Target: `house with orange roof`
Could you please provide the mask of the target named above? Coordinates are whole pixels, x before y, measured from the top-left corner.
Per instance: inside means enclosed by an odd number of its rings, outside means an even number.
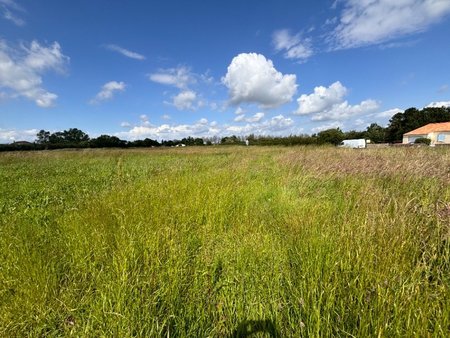
[[[430,146],[433,146],[441,144],[450,144],[450,122],[445,122],[441,123],[431,123],[411,131],[403,135],[403,144],[407,144],[414,143],[416,139],[421,138],[427,138],[431,140]]]

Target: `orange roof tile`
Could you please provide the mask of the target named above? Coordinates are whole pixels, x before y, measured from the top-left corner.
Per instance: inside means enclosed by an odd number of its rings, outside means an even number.
[[[433,132],[443,132],[445,131],[450,132],[450,122],[445,122],[441,123],[431,123],[416,129],[404,134],[404,135],[408,136],[409,135],[422,135],[427,134]]]

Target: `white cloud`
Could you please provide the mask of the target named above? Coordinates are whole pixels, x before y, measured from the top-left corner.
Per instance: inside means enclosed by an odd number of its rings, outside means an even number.
[[[126,49],[117,45],[113,44],[109,44],[104,46],[105,48],[119,53],[129,58],[142,61],[146,59],[147,58],[143,55]]]
[[[246,121],[252,123],[261,121],[264,117],[266,115],[262,112],[259,112],[255,114],[251,117],[246,119]]]
[[[228,136],[232,134],[239,135],[258,134],[273,135],[289,134],[302,131],[300,129],[294,130],[294,121],[290,118],[285,118],[282,114],[266,120],[253,123],[249,123],[243,126],[229,125],[219,125],[216,121],[210,122],[204,118],[192,124],[164,124],[160,125],[142,124],[134,127],[127,131],[120,132],[115,134],[116,136],[130,140],[142,139],[146,137],[159,140],[164,139],[181,139],[188,136],[199,137]]]
[[[351,117],[370,114],[374,112],[379,108],[379,104],[374,100],[363,100],[360,104],[354,105],[350,105],[347,101],[337,104],[333,105],[330,109],[313,115],[311,119],[313,121],[340,120],[345,120]]]
[[[239,114],[241,115],[237,115],[234,119],[234,122],[240,122],[245,121],[246,116],[243,114]]]
[[[396,114],[398,113],[402,113],[405,111],[403,110],[398,108],[394,108],[375,114],[374,116],[382,118],[390,118]]]
[[[300,36],[299,34],[295,35],[291,35],[290,31],[286,29],[281,30],[275,31],[272,37],[274,46],[277,51],[286,50],[288,50],[293,47],[300,43]]]
[[[282,29],[284,30],[279,30],[274,33],[272,38],[275,48],[276,52],[285,51],[284,57],[288,59],[298,59],[296,60],[304,61],[313,55],[314,53],[311,46],[311,39],[301,39],[300,34],[292,35],[288,29]]]
[[[360,119],[356,119],[354,122],[354,125],[360,127],[366,125],[366,124],[365,120],[358,118]]]
[[[256,113],[253,116],[246,118],[245,114],[242,114],[238,115],[234,118],[234,122],[243,122],[254,123],[259,122],[264,118],[265,114],[266,113],[260,112]]]
[[[344,120],[356,116],[372,114],[379,108],[379,103],[373,100],[365,100],[356,105],[351,105],[346,101],[343,100],[347,93],[347,88],[338,81],[328,87],[328,88],[321,86],[315,88],[314,93],[307,95],[303,93],[297,101],[299,105],[297,111],[293,114],[302,115],[312,114],[311,119],[313,121],[338,120]]]
[[[209,105],[210,109],[214,111],[218,109],[219,109],[219,105],[215,102],[211,102]]]
[[[39,131],[36,129],[21,130],[9,129],[4,129],[0,128],[0,143],[11,143],[15,141],[27,141],[32,142],[36,139],[36,135]]]
[[[314,93],[309,95],[303,94],[297,100],[299,107],[295,114],[302,115],[316,113],[328,110],[332,108],[336,104],[341,103],[343,99],[347,93],[347,89],[338,81],[331,85],[327,88],[322,86],[314,87]]]
[[[360,127],[364,125],[366,127],[370,125],[372,123],[376,123],[382,126],[387,126],[388,121],[392,118],[395,114],[404,112],[404,110],[399,108],[394,108],[385,111],[379,112],[375,111],[372,113],[366,114],[364,115],[364,119],[356,119],[353,123],[354,126],[358,127],[358,129],[362,129]],[[361,120],[361,123],[357,123],[360,122],[357,120]],[[347,124],[346,127],[348,127]]]
[[[240,107],[239,107],[235,110],[234,114],[239,115],[240,115],[245,113],[245,110]]]
[[[296,80],[296,76],[292,74],[284,75],[276,70],[271,60],[266,59],[263,55],[254,53],[242,53],[234,58],[228,68],[227,74],[222,79],[222,83],[229,89],[230,104],[238,104],[246,102],[258,104],[262,108],[272,108],[280,106],[291,101],[297,89]]]
[[[18,12],[22,12],[21,13],[25,12],[25,10],[13,0],[0,0],[0,13],[3,17],[5,19],[10,21],[16,25],[19,26],[24,26],[25,24],[25,20],[18,16]]]
[[[49,47],[45,47],[41,46],[38,42],[32,41],[29,48],[25,46],[21,47],[26,51],[27,55],[24,59],[24,64],[31,69],[42,72],[49,69],[53,69],[57,71],[63,72],[65,64],[68,60],[68,57],[64,56],[61,51],[60,45],[56,42]]]
[[[181,92],[177,95],[173,97],[173,102],[172,104],[179,110],[192,110],[196,108],[195,106],[195,102],[197,98],[197,94],[194,91],[188,90]]]
[[[340,49],[351,48],[380,43],[414,33],[426,30],[432,24],[437,22],[450,13],[450,1],[445,0],[346,0],[344,8],[341,14],[339,23],[331,35],[331,41],[333,49]]]
[[[130,128],[131,126],[132,125],[128,122],[125,121],[123,122],[119,125],[123,128]]]
[[[443,84],[443,85],[439,87],[438,92],[439,93],[444,93],[448,91],[449,89],[449,85],[447,84]]]
[[[450,107],[450,101],[440,101],[436,102],[432,102],[425,107],[427,108],[435,108],[446,107]]]
[[[205,121],[200,121],[191,125],[187,124],[174,125],[164,124],[158,126],[154,125],[142,126],[136,126],[129,130],[130,131],[116,133],[116,136],[127,139],[132,140],[142,139],[146,137],[156,139],[180,139],[185,137],[211,136],[217,135],[217,129],[209,124],[202,123]]]
[[[158,71],[160,72],[154,73],[149,75],[149,79],[154,82],[165,85],[173,86],[181,89],[185,89],[191,84],[196,83],[196,76],[190,70],[190,69],[184,66],[180,66],[176,68],[165,69]]]
[[[330,129],[340,128],[341,129],[343,128],[343,124],[340,122],[330,122],[332,123],[325,124],[311,129],[312,132],[314,133],[318,133],[325,130]]]
[[[21,96],[34,101],[38,106],[46,108],[54,105],[57,95],[46,90],[42,86],[42,76],[45,72],[50,70],[62,72],[70,59],[62,53],[60,45],[56,42],[48,47],[41,46],[37,41],[33,41],[29,47],[23,45],[17,50],[9,47],[5,42],[0,40],[0,87],[8,90],[9,97],[14,97]]]
[[[293,130],[294,122],[291,118],[286,118],[282,115],[279,115],[266,120],[256,123],[249,123],[243,126],[237,126],[233,125],[229,126],[224,126],[222,134],[227,135],[231,134],[244,135],[254,134],[263,135],[278,135],[298,132],[301,130]]]
[[[116,91],[117,92],[124,91],[126,86],[124,82],[111,81],[103,85],[101,91],[89,102],[92,104],[101,103],[99,102],[106,101],[112,99]]]

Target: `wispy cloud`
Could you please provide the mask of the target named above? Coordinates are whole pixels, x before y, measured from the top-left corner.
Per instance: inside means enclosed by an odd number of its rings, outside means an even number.
[[[5,19],[12,22],[13,23],[18,26],[24,26],[26,22],[19,15],[19,13],[24,13],[25,11],[23,7],[18,4],[13,0],[0,0],[0,12],[4,19]]]
[[[112,99],[113,98],[115,93],[118,92],[124,91],[126,86],[124,82],[111,81],[103,85],[99,93],[97,93],[95,97],[88,102],[91,104],[95,104]]]
[[[448,91],[450,87],[449,86],[448,84],[443,84],[443,85],[439,87],[438,92],[439,93],[444,93]]]
[[[339,22],[329,37],[329,42],[331,45],[331,49],[343,49],[352,48],[382,43],[414,33],[426,30],[431,25],[439,21],[444,17],[450,14],[450,1],[446,0],[407,0],[397,1],[375,0],[342,0],[343,8],[339,18]]]
[[[126,57],[133,59],[142,61],[146,59],[147,58],[143,55],[126,49],[117,45],[113,44],[108,44],[103,47],[109,50],[117,52],[121,54]]]
[[[175,68],[162,69],[155,73],[149,74],[149,79],[153,82],[159,83],[164,85],[173,86],[180,89],[185,89],[191,84],[196,83],[197,75],[191,72],[190,68],[183,66],[179,66]]]
[[[284,57],[288,59],[293,59],[301,61],[305,61],[314,54],[312,47],[311,39],[307,38],[302,39],[300,34],[292,35],[289,30],[283,29],[275,32],[272,37],[272,41],[275,47],[275,50],[278,52],[284,51]]]
[[[254,123],[259,122],[264,118],[265,114],[264,112],[259,112],[257,113],[256,113],[252,116],[247,118],[245,114],[242,114],[238,115],[234,118],[234,122],[243,122]]]

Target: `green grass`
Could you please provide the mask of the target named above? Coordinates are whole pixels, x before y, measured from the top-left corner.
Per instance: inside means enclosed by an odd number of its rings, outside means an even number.
[[[353,150],[330,148],[303,148],[210,147],[177,149],[52,151],[0,154],[0,336],[54,336],[125,337],[129,336],[200,337],[245,336],[255,330],[259,336],[358,336],[447,337],[450,333],[450,149],[404,148]]]

